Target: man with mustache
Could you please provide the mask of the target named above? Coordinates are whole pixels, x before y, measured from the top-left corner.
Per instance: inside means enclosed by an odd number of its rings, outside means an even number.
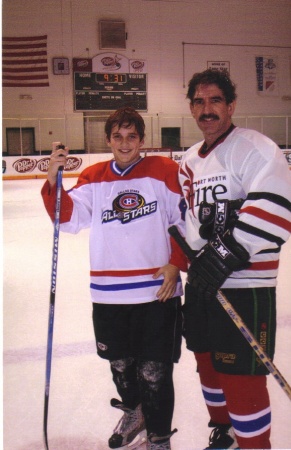
[[[210,417],[209,427],[213,427],[207,448],[270,449],[271,408],[266,383],[267,370],[215,297],[220,288],[255,336],[271,359],[274,355],[276,326],[276,281],[281,246],[290,236],[291,177],[283,153],[273,141],[256,131],[237,127],[232,122],[236,101],[236,89],[227,72],[209,69],[203,72],[194,74],[188,85],[187,97],[190,101],[190,110],[204,136],[204,141],[193,145],[186,153],[181,162],[179,177],[187,205],[186,218],[186,240],[196,254],[190,263],[185,291],[185,335],[188,349],[194,352],[204,398]]]

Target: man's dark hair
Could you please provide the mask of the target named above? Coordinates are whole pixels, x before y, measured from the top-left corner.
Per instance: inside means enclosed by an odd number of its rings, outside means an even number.
[[[222,71],[215,69],[208,69],[199,73],[195,73],[189,82],[188,86],[187,97],[192,105],[194,97],[198,85],[208,85],[213,84],[217,85],[219,89],[223,92],[225,99],[227,105],[231,103],[237,98],[236,92],[236,88],[235,84],[231,81],[230,77],[227,71]]]
[[[139,136],[141,141],[144,137],[145,133],[145,124],[143,119],[140,115],[134,108],[130,107],[124,107],[119,109],[110,115],[107,120],[105,126],[105,133],[108,140],[110,140],[111,133],[113,127],[118,126],[118,129],[122,127],[128,128],[134,125]]]

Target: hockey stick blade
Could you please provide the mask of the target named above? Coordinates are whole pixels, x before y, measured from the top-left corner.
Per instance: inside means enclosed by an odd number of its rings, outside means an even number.
[[[260,345],[246,325],[242,319],[235,310],[222,292],[219,289],[216,296],[217,299],[233,321],[237,327],[261,360],[265,366],[275,379],[290,399],[291,401],[291,388],[290,386]],[[173,226],[168,229],[169,234],[175,239],[177,243],[191,262],[193,258],[195,253],[188,244],[181,234],[176,226]]]
[[[60,215],[61,198],[62,180],[62,174],[63,166],[58,169],[56,188],[57,188],[55,211],[54,230],[53,237],[52,265],[49,309],[47,344],[46,360],[45,383],[44,411],[43,422],[43,429],[44,441],[46,450],[49,450],[47,429],[48,419],[49,397],[51,372],[52,354],[53,336],[54,322],[55,302],[56,288],[58,255],[59,237]]]

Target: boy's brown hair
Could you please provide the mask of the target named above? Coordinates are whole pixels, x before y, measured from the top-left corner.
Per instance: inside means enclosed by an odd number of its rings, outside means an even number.
[[[144,140],[145,130],[145,124],[143,119],[140,115],[134,108],[130,107],[124,107],[117,110],[109,116],[106,122],[105,127],[105,133],[108,140],[110,140],[111,133],[114,126],[118,125],[118,128],[124,127],[127,128],[135,125],[136,130],[140,138],[140,140]]]

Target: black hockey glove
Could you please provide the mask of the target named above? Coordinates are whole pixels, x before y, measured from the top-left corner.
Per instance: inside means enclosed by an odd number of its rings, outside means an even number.
[[[200,236],[204,239],[209,240],[217,234],[222,235],[228,230],[232,230],[234,228],[235,224],[238,219],[238,212],[242,205],[244,201],[243,199],[239,199],[235,200],[221,200],[214,203],[208,203],[204,201],[200,203],[199,212],[199,220],[201,224],[199,231]]]
[[[238,271],[249,267],[249,254],[234,238],[228,230],[223,236],[216,235],[202,248],[191,262],[188,272],[187,282],[196,289],[200,297],[208,299],[216,295],[217,291],[233,271]]]

